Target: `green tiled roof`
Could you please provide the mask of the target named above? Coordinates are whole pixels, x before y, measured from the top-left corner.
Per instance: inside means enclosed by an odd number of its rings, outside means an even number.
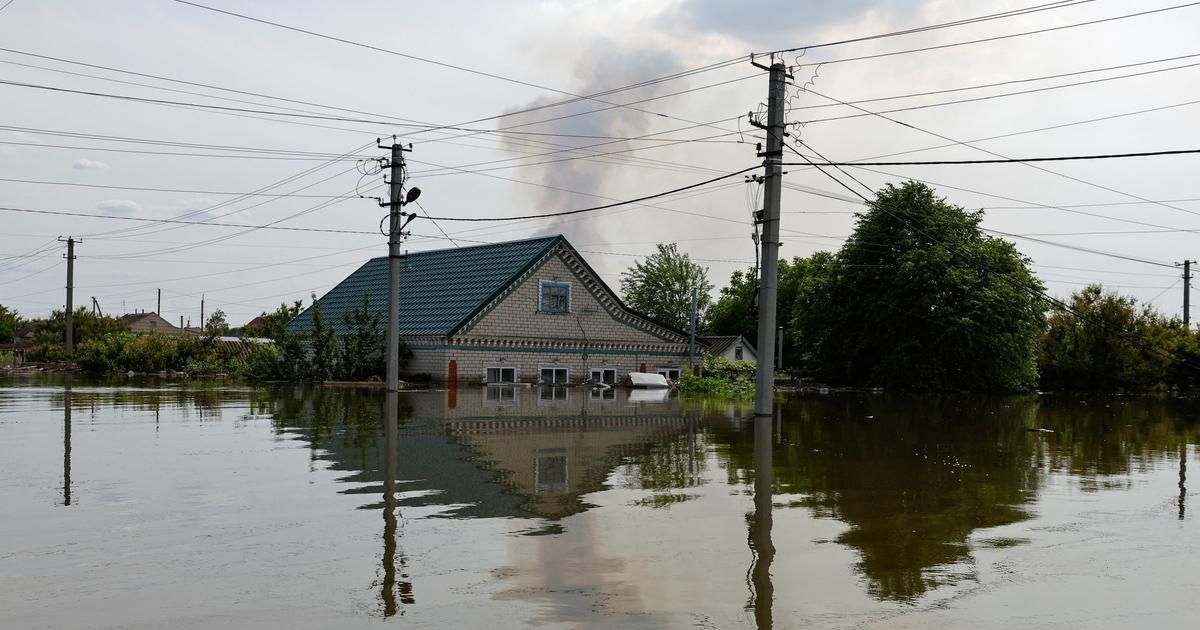
[[[453,329],[540,257],[563,237],[554,236],[485,245],[409,253],[401,262],[400,301],[400,331],[402,336],[447,336]],[[386,327],[388,272],[388,257],[372,258],[318,300],[326,325],[332,325],[339,336],[344,333],[343,315],[351,313],[362,304],[364,293],[368,296],[371,308]],[[310,306],[288,325],[288,332],[307,334],[311,331],[312,311]]]

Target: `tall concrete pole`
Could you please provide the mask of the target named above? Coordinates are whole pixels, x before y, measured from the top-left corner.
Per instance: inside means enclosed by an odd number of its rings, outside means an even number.
[[[697,289],[693,288],[691,291],[691,309],[689,339],[689,351],[688,362],[689,372],[694,371],[697,316],[697,308],[698,298]]]
[[[71,237],[66,238],[67,248],[67,252],[66,256],[67,264],[66,298],[65,313],[65,333],[64,344],[65,352],[69,355],[73,354],[74,346],[74,335],[73,326],[74,322],[73,293],[74,284],[73,280],[74,264],[75,257],[74,252],[74,246],[77,241]]]
[[[758,358],[756,379],[755,416],[768,416],[772,415],[774,378],[778,267],[782,172],[782,147],[785,130],[784,112],[787,70],[783,62],[776,62],[770,68],[766,150],[763,154],[765,171],[765,203],[762,216],[761,275],[759,283]]]
[[[396,392],[399,388],[399,292],[400,288],[402,221],[403,150],[400,144],[391,145],[390,172],[389,219],[388,241],[389,271],[388,300],[388,314],[386,334],[386,392]]]
[[[200,322],[199,326],[201,335],[206,332],[205,319],[205,299],[203,295],[202,296],[200,308]]]
[[[1190,271],[1190,266],[1194,262],[1186,259],[1182,262],[1183,272],[1183,311],[1182,316],[1185,329],[1190,329],[1190,281],[1192,278]]]
[[[156,313],[160,318],[162,314],[161,311],[161,289],[157,289]]]

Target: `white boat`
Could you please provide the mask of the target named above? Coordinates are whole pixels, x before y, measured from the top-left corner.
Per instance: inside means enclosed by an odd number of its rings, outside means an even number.
[[[630,372],[629,375],[630,385],[635,388],[662,389],[669,387],[669,383],[666,377],[657,373]]]

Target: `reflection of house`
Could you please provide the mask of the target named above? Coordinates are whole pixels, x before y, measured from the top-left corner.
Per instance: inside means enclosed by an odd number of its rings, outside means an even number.
[[[554,384],[579,383],[587,379],[614,380],[631,371],[678,370],[688,355],[688,334],[629,310],[563,237],[559,236],[408,254],[402,264],[400,288],[400,327],[413,356],[405,372],[431,375],[435,380],[474,383],[540,382]],[[367,262],[318,301],[324,321],[340,334],[346,333],[343,316],[362,306],[365,295],[382,321],[386,319],[388,260],[383,256]],[[312,329],[311,307],[289,324],[288,331],[304,334]]]
[[[144,334],[154,332],[161,334],[174,335],[182,334],[179,328],[157,314],[152,312],[148,313],[144,312],[123,315],[121,318],[126,324],[131,332],[138,334]]]
[[[705,339],[711,344],[706,352],[715,356],[720,356],[732,362],[745,360],[753,363],[757,363],[757,354],[754,346],[740,334],[733,336],[710,336]]]

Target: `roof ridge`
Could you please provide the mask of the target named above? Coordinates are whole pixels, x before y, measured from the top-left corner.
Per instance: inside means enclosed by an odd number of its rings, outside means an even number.
[[[566,238],[561,234],[545,236],[525,238],[516,240],[502,241],[491,243],[480,243],[466,246],[454,247],[448,247],[436,249],[422,250],[411,252],[405,255],[410,256],[425,254],[432,254],[451,251],[458,251],[491,247],[503,246],[507,246],[538,241],[547,241]],[[388,255],[372,257],[368,260],[387,259]],[[448,236],[446,238],[453,238]]]

